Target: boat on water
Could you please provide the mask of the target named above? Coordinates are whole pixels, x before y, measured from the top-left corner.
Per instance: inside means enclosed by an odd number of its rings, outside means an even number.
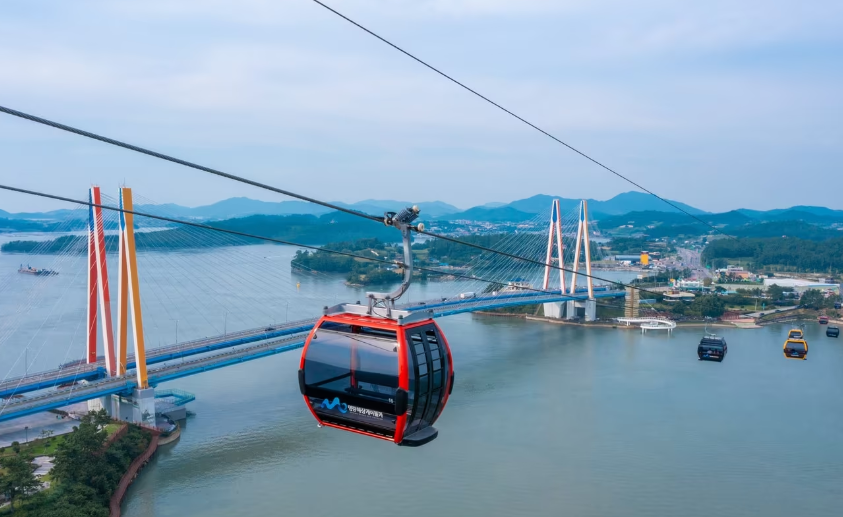
[[[55,270],[43,269],[34,268],[28,265],[25,268],[22,263],[17,273],[28,274],[36,276],[50,276],[59,274]]]

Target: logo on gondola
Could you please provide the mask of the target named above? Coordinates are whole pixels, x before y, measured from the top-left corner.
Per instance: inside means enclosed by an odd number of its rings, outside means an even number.
[[[328,399],[324,399],[321,404],[321,408],[324,408],[330,410],[337,408],[341,413],[345,413],[348,411],[348,407],[346,403],[341,403],[338,397],[336,397],[331,401],[329,403]]]

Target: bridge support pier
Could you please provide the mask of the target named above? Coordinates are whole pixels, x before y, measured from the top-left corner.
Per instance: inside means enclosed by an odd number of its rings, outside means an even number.
[[[562,319],[563,315],[563,302],[551,302],[545,303],[543,305],[544,316],[547,318]]]
[[[143,425],[154,426],[156,413],[154,388],[147,388],[145,389],[135,389],[130,397],[126,397],[115,395],[113,397],[114,410],[112,416],[117,419]]]
[[[133,419],[135,423],[151,426],[155,426],[155,399],[154,388],[147,388],[145,389],[134,389],[132,397],[135,408],[133,415]]]
[[[571,301],[565,302],[566,306],[565,315],[565,319],[570,320],[575,319],[577,314],[576,301]]]
[[[93,399],[88,401],[88,411],[98,411],[101,409],[105,409],[105,411],[111,418],[115,418],[119,420],[125,420],[127,419],[120,416],[120,398],[116,395],[106,395],[106,396]]]
[[[595,299],[589,299],[585,301],[585,321],[590,322],[596,320],[596,311],[597,307]]]
[[[111,395],[107,395],[99,398],[88,400],[87,403],[89,412],[94,411],[98,411],[104,408],[108,414],[113,418],[119,414],[119,408],[115,400],[113,400]]]

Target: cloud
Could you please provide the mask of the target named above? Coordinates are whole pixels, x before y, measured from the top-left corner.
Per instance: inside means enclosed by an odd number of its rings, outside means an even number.
[[[591,197],[606,197],[588,189],[628,190],[630,186],[591,175],[594,166],[309,1],[152,1],[143,3],[119,2],[52,3],[53,9],[22,4],[0,23],[0,94],[7,105],[180,154],[199,157],[270,176],[278,170],[303,172],[284,180],[308,189],[307,173],[336,174],[337,179],[322,186],[328,198],[352,201],[357,197],[401,197],[402,185],[387,180],[401,174],[423,174],[432,180],[417,187],[420,196],[467,204],[538,192],[558,181]],[[735,161],[734,145],[772,169],[763,174],[784,177],[803,151],[821,162],[839,162],[842,71],[827,62],[843,45],[835,24],[842,10],[835,2],[713,2],[689,5],[657,0],[633,4],[617,1],[351,0],[333,3],[349,15],[535,123],[623,171],[666,190],[663,194],[691,203],[723,195],[716,184],[747,170],[747,154]],[[125,153],[106,153],[106,167],[94,155],[76,155],[60,163],[66,176],[85,184],[128,160]],[[59,138],[53,130],[17,129],[22,122],[2,121],[0,132],[8,142],[51,145]],[[220,186],[189,190],[193,203],[209,202],[231,194]],[[689,192],[671,180],[679,169],[709,179]],[[507,175],[530,171],[531,181],[506,186]],[[22,166],[27,156],[12,149],[6,162]],[[442,193],[433,182],[439,178],[456,187]],[[165,196],[185,195],[188,189],[158,191]],[[147,159],[126,166],[139,175]],[[497,179],[480,185],[470,178],[480,175]],[[183,201],[150,192],[147,196],[164,201]],[[745,202],[735,194],[723,205]],[[354,182],[362,172],[373,182]],[[783,205],[791,197],[772,193]],[[83,145],[72,137],[61,145]]]

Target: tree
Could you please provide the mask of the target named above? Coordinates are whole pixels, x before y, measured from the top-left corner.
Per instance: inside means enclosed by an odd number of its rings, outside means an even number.
[[[773,284],[768,287],[767,292],[768,296],[774,301],[782,300],[784,292],[784,288],[777,284]]]
[[[701,316],[714,318],[722,316],[725,311],[725,302],[722,297],[710,295],[708,296],[697,296],[691,305],[690,309],[694,312],[698,312]]]
[[[94,487],[92,480],[99,478],[103,470],[101,452],[107,437],[101,415],[91,412],[81,418],[79,426],[75,426],[73,430],[57,448],[52,473],[53,478],[62,483],[81,483]]]
[[[28,515],[35,517],[108,517],[109,509],[98,500],[98,495],[95,490],[87,486],[79,484],[66,487],[62,487],[60,494],[57,498],[50,501],[33,511],[30,509],[32,502],[27,506]]]
[[[41,486],[36,477],[35,477],[30,458],[20,452],[13,455],[0,458],[0,466],[6,471],[6,475],[2,479],[2,486],[0,488],[3,492],[8,493],[11,504],[12,512],[14,512],[15,499],[19,497],[24,498],[32,491]]]
[[[99,428],[102,428],[111,422],[111,417],[105,409],[101,408],[100,410],[93,412],[89,412],[87,416],[91,417],[91,421]]]
[[[826,305],[826,300],[820,291],[815,289],[810,289],[805,291],[800,299],[800,304],[808,308],[818,310],[822,308]]]

